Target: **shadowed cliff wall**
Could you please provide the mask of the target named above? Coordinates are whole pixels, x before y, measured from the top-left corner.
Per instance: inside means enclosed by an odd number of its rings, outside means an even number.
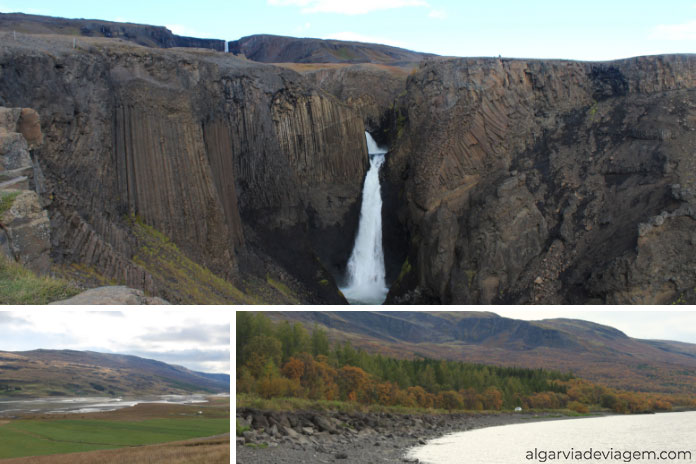
[[[413,270],[393,287],[388,301],[435,301],[447,303],[566,303],[571,302],[666,303],[694,293],[696,269],[685,257],[694,255],[694,234],[686,231],[695,226],[693,145],[696,116],[696,58],[688,55],[637,58],[608,63],[479,59],[438,60],[425,63],[407,82],[407,93],[395,102],[392,131],[399,134],[388,167],[390,180],[402,187],[400,218],[412,237],[408,260]]]
[[[355,112],[310,85],[294,72],[209,52],[168,51],[131,47],[97,39],[74,51],[68,39],[48,42],[36,37],[3,49],[0,53],[0,99],[13,104],[35,107],[41,115],[46,142],[36,157],[46,177],[46,198],[54,231],[54,259],[58,262],[81,262],[135,287],[157,290],[150,276],[130,260],[138,246],[128,224],[133,215],[171,238],[188,256],[230,280],[243,279],[245,265],[261,276],[269,272],[289,275],[292,282],[299,283],[298,273],[324,273],[320,252],[335,226],[358,220],[352,211],[359,195],[367,161],[362,121]],[[318,283],[322,277],[304,291],[307,301],[342,301],[335,289],[330,292]],[[301,231],[304,240],[284,242],[281,250],[253,238],[264,234],[293,235]],[[287,251],[303,256],[305,268],[298,270],[292,260],[276,258]]]

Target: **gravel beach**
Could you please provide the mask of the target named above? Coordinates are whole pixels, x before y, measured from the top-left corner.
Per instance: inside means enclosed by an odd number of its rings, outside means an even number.
[[[361,464],[419,462],[404,457],[410,448],[425,444],[427,440],[451,433],[479,428],[544,420],[570,419],[555,413],[523,413],[427,415],[403,415],[388,413],[351,413],[306,411],[294,412],[272,412],[245,408],[237,410],[237,421],[250,428],[242,436],[236,438],[236,464],[269,464],[352,463]]]

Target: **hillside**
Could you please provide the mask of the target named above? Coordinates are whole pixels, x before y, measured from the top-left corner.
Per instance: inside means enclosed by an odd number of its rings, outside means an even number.
[[[119,39],[150,47],[164,48],[183,47],[207,48],[225,52],[225,44],[223,40],[209,39],[202,39],[175,35],[167,27],[87,19],[73,19],[16,13],[0,13],[0,31],[15,32],[19,34],[31,34],[68,35],[74,37],[102,37]]]
[[[242,55],[251,60],[268,63],[371,63],[407,66],[435,55],[426,53],[422,53],[381,44],[308,38],[300,38],[263,34],[244,37],[228,43],[229,52]]]
[[[420,356],[506,366],[539,367],[572,372],[581,377],[613,387],[643,391],[696,393],[696,346],[685,343],[632,339],[617,329],[585,321],[566,319],[553,319],[538,321],[523,321],[498,316],[492,313],[458,312],[286,312],[273,314],[272,318],[300,321],[310,330],[315,323],[327,330],[329,337],[334,340],[349,340],[354,346],[394,356],[410,358]]]
[[[0,352],[0,396],[20,396],[27,397],[50,396],[63,396],[173,394],[192,392],[229,392],[229,375],[211,374],[192,371],[183,367],[171,365],[158,361],[127,355],[109,354],[86,351],[60,350],[35,350],[22,352]]]

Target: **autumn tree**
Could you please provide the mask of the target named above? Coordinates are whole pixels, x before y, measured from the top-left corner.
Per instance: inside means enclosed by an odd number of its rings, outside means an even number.
[[[295,380],[299,380],[303,376],[305,368],[304,362],[299,359],[294,357],[290,357],[288,361],[284,364],[281,371],[283,375],[289,378]]]
[[[338,383],[340,390],[341,397],[350,401],[355,401],[364,396],[364,391],[368,384],[369,380],[368,374],[359,367],[345,366],[338,371]]]
[[[433,407],[433,400],[432,396],[428,393],[420,386],[414,386],[407,389],[408,395],[416,404],[418,406],[422,408],[429,408]]]
[[[498,388],[491,386],[486,389],[483,394],[483,401],[485,409],[494,410],[500,410],[503,403],[502,394]]]
[[[437,400],[436,400],[438,407],[442,409],[446,409],[450,411],[457,409],[462,409],[462,400],[460,396],[456,391],[448,390],[449,391],[440,392],[437,396]],[[501,402],[502,405],[502,399]]]

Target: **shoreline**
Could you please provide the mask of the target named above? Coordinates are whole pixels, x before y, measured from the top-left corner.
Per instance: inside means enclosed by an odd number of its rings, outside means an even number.
[[[235,416],[241,425],[250,428],[240,437],[236,437],[236,464],[291,464],[338,463],[365,464],[407,462],[418,463],[417,459],[405,457],[411,448],[424,445],[428,440],[452,433],[497,426],[553,420],[563,420],[605,416],[609,414],[602,413],[580,416],[565,416],[555,412],[504,412],[492,414],[473,413],[431,414],[416,414],[297,411],[292,412],[264,411],[251,408],[239,408]]]

